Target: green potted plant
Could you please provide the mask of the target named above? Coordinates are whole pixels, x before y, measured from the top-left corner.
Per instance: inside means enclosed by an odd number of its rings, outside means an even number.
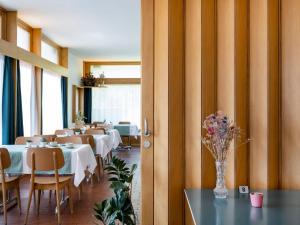
[[[133,175],[138,165],[134,164],[130,168],[127,166],[125,161],[118,158],[114,156],[112,159],[111,164],[106,167],[105,169],[111,177],[108,179],[112,182],[110,186],[114,192],[114,196],[99,203],[95,205],[94,210],[96,219],[101,221],[105,225],[136,225],[136,218],[131,200],[131,194]]]

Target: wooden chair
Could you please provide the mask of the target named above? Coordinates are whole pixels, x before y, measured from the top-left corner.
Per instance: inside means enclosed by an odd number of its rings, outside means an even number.
[[[73,214],[73,206],[71,190],[71,176],[59,176],[58,170],[63,167],[65,163],[63,153],[60,148],[29,148],[27,152],[27,164],[31,169],[30,190],[28,203],[26,216],[25,221],[26,225],[28,221],[28,216],[31,203],[32,196],[34,191],[38,190],[37,210],[37,214],[39,214],[40,199],[41,195],[41,191],[46,190],[56,190],[57,216],[58,224],[61,224],[60,211],[60,190],[67,188],[68,192],[69,200],[69,205],[71,214]],[[38,176],[34,173],[37,171],[50,171],[54,169],[54,176]]]
[[[0,181],[1,185],[0,189],[2,192],[2,199],[4,218],[4,223],[7,224],[7,198],[6,194],[8,189],[14,189],[16,192],[17,201],[19,209],[21,215],[21,205],[20,194],[20,190],[19,186],[20,176],[9,177],[5,177],[5,175],[4,170],[10,167],[11,163],[10,156],[8,150],[5,148],[0,148],[0,168],[1,176]]]
[[[124,137],[128,139],[128,145],[123,147],[124,148],[129,149],[130,151],[131,147],[131,139],[130,135],[124,135],[121,137]],[[119,125],[130,125],[131,123],[132,122],[126,121],[119,121]]]
[[[15,141],[15,144],[18,145],[25,145],[27,141],[32,141],[32,144],[39,144],[41,142],[42,138],[40,137],[17,137]]]
[[[35,137],[39,137],[44,138],[48,141],[46,142],[53,142],[57,136],[55,135],[35,135]]]
[[[106,133],[106,132],[104,128],[93,128],[95,129],[90,129],[86,130],[86,134],[95,135],[107,134]]]
[[[61,135],[74,135],[74,130],[70,129],[64,129],[60,130],[56,130],[55,132],[55,135],[58,135],[56,136]]]
[[[61,144],[69,143],[78,144],[82,144],[82,139],[78,136],[68,136],[64,137],[58,137],[54,140],[58,143]]]

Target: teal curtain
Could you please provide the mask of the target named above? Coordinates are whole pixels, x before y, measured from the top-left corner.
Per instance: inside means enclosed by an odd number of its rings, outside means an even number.
[[[67,84],[68,86],[68,78],[63,76],[61,78],[61,84],[62,100],[62,106],[63,122],[63,126],[64,128],[68,128],[68,97],[67,91],[68,89]]]
[[[85,88],[84,91],[84,110],[85,122],[87,123],[91,123],[92,117],[92,88]]]
[[[6,145],[7,144],[14,144],[15,138],[15,129],[14,118],[15,112],[14,107],[15,103],[14,96],[14,88],[13,73],[13,69],[14,59],[10,57],[6,56],[5,55],[4,62],[3,87],[2,100],[2,144]]]
[[[16,123],[16,135],[17,137],[22,136],[24,136],[23,120],[22,103],[21,87],[21,83],[20,76],[21,76],[20,71],[20,63],[18,59],[17,62],[17,85],[16,89],[17,93],[17,106]]]

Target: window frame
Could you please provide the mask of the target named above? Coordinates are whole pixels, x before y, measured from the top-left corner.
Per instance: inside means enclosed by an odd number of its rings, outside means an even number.
[[[42,46],[42,42],[44,42],[57,50],[57,62],[54,64],[61,65],[61,51],[62,47],[50,39],[44,34],[42,34],[41,42],[41,46]],[[53,63],[55,62],[49,61]],[[47,59],[46,59],[46,60],[50,61]],[[41,50],[42,52],[42,49]]]
[[[90,73],[91,69],[91,66],[108,65],[113,65],[117,66],[122,65],[137,65],[141,66],[141,62],[139,61],[84,61],[83,64],[83,76],[85,76]],[[141,78],[104,78],[105,82],[105,84],[141,84]]]

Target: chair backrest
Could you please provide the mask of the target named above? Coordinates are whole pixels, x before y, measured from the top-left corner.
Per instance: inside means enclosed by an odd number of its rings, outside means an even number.
[[[69,143],[78,144],[82,144],[82,140],[79,136],[75,136],[74,134],[74,136],[58,137],[54,140],[58,143],[61,144]]]
[[[70,129],[64,129],[62,130],[57,130],[55,131],[55,135],[74,135],[74,130]]]
[[[34,144],[39,144],[41,142],[42,138],[40,137],[17,137],[15,141],[15,144],[18,145],[25,145],[27,141],[31,141],[33,145]]]
[[[65,163],[64,160],[64,156],[62,150],[59,148],[29,148],[27,152],[27,164],[31,169],[35,170],[46,171],[53,170],[57,170],[63,167]]]
[[[118,123],[122,125],[123,124],[132,124],[128,121],[121,121]]]
[[[11,161],[9,153],[7,149],[5,148],[0,148],[0,161],[1,159],[0,166],[0,170],[3,170],[9,168],[11,164]]]
[[[86,130],[86,134],[95,135],[106,134],[105,129],[103,128],[98,128],[92,129],[93,128]]]
[[[80,134],[82,135],[78,135],[75,137],[80,137],[82,140],[82,144],[89,144],[93,150],[95,147],[94,137],[92,135],[88,134]]]
[[[46,142],[53,142],[57,136],[55,135],[35,135],[35,137],[39,137],[44,138],[48,141]]]

